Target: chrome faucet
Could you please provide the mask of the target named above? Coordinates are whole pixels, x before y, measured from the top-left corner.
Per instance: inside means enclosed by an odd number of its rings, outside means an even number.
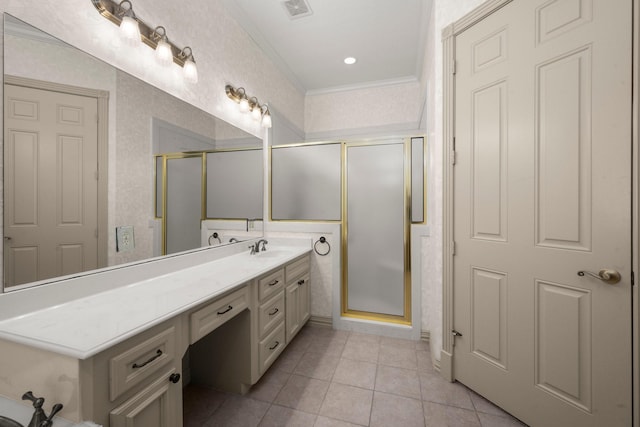
[[[266,244],[268,244],[268,241],[265,239],[260,239],[256,244],[256,249],[255,247],[256,252],[259,252],[260,250],[260,245],[262,242],[262,251],[266,251]]]

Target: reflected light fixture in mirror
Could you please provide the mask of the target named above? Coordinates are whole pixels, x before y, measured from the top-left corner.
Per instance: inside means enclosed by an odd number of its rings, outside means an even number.
[[[122,0],[119,4],[111,0],[90,0],[101,15],[116,25],[120,26],[123,36],[128,43],[135,43],[141,41],[156,51],[159,62],[164,65],[168,65],[173,62],[183,67],[183,71],[185,78],[188,82],[197,83],[197,70],[194,58],[190,47],[180,48],[168,40],[165,28],[161,26],[152,27],[140,19],[134,14],[132,4],[130,0]]]
[[[230,99],[237,103],[240,111],[244,113],[250,112],[253,119],[257,121],[261,119],[261,125],[265,128],[272,128],[272,122],[269,109],[266,103],[261,105],[256,97],[248,97],[244,88],[243,87],[235,88],[231,85],[225,85],[225,92]]]

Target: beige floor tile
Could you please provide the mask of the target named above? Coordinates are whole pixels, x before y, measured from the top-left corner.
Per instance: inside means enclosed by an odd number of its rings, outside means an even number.
[[[335,382],[367,389],[373,389],[375,382],[377,365],[373,363],[342,358],[339,362],[333,377],[332,381]]]
[[[526,424],[525,424],[508,414],[505,416],[498,416],[490,414],[483,413],[477,412],[482,427],[526,427]]]
[[[240,396],[232,395],[226,400],[207,422],[202,425],[204,427],[252,427],[257,426],[269,408],[271,404]]]
[[[304,355],[306,351],[297,349],[290,349],[288,346],[283,352],[276,360],[273,364],[270,369],[274,369],[283,371],[289,373],[293,373],[296,367]]]
[[[425,401],[438,403],[457,407],[467,409],[474,411],[475,409],[471,401],[468,389],[459,383],[452,383],[445,380],[437,373],[431,374],[419,373],[422,395],[422,399]]]
[[[417,399],[421,399],[421,390],[420,381],[416,371],[388,366],[379,365],[377,371],[375,386],[375,390],[393,394]]]
[[[421,339],[421,340],[416,341],[415,349],[421,351],[430,351],[430,347],[429,342]]]
[[[189,385],[183,389],[183,421],[184,427],[201,427],[225,401],[229,395],[225,393],[215,390],[205,386]]]
[[[482,427],[475,411],[429,402],[423,402],[423,406],[425,419],[425,427]]]
[[[321,416],[318,416],[314,427],[359,427],[358,425],[339,420]]]
[[[340,357],[341,356],[345,346],[345,340],[339,337],[319,337],[311,342],[306,351],[307,353],[311,353],[320,354],[328,356]]]
[[[315,415],[276,405],[272,405],[267,412],[259,425],[261,427],[305,427],[314,426],[317,416]]]
[[[329,387],[329,382],[302,376],[292,375],[276,397],[273,403],[317,415]]]
[[[378,359],[378,363],[384,365],[416,370],[417,370],[417,361],[416,352],[412,347],[411,349],[407,348],[395,347],[381,344]]]
[[[505,417],[509,417],[510,415],[494,404],[480,395],[471,390],[469,390],[470,397],[474,406],[476,411],[488,414]]]
[[[422,402],[416,399],[384,393],[376,391],[374,395],[371,416],[370,427],[376,427],[399,426],[406,427],[424,427],[425,420],[423,410]]]
[[[303,356],[297,365],[294,371],[294,374],[305,376],[328,381],[331,379],[339,362],[340,358],[336,356],[326,356],[322,354],[307,352]]]
[[[373,391],[336,383],[331,383],[327,392],[326,397],[321,407],[319,415],[337,419],[361,425],[368,425],[369,423],[373,395]]]
[[[375,342],[370,342],[354,340],[348,340],[342,353],[342,357],[357,360],[374,363],[378,363],[379,348],[380,350],[379,344]]]
[[[396,348],[402,348],[414,350],[418,341],[405,339],[388,337],[380,337],[380,346],[388,346]]]
[[[267,402],[272,402],[290,377],[290,374],[281,370],[273,369],[269,369],[257,383],[251,387],[247,397]]]
[[[436,372],[432,362],[431,355],[429,351],[425,351],[417,350],[416,352],[417,364],[418,370],[426,372],[434,373]]]
[[[356,342],[363,343],[379,345],[381,337],[378,335],[368,334],[355,332],[351,332],[347,341],[347,343],[352,342]]]

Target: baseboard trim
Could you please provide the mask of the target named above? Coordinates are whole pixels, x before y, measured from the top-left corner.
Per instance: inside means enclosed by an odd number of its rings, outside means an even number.
[[[420,340],[429,343],[430,341],[430,331],[426,331],[422,330],[420,334]]]
[[[327,316],[314,316],[312,315],[309,320],[308,322],[310,325],[317,326],[332,328],[333,326],[332,318]]]

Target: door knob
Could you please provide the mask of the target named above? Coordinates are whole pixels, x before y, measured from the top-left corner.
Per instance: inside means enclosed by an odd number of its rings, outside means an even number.
[[[593,277],[602,281],[609,284],[615,284],[621,281],[621,277],[620,273],[614,270],[603,269],[596,273],[588,271],[578,271],[578,276],[583,276],[587,275]]]

